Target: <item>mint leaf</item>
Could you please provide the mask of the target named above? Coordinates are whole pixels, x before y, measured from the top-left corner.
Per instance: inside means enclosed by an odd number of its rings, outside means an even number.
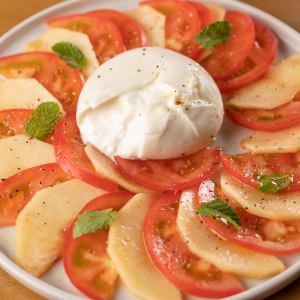
[[[61,59],[65,60],[68,64],[70,66],[73,68],[81,69],[87,64],[87,60],[81,51],[74,45],[70,43],[65,42],[62,42],[55,44],[52,48],[53,51],[57,53],[60,57]]]
[[[96,232],[100,230],[108,229],[115,219],[116,217],[116,212],[112,209],[105,209],[107,210],[95,211],[86,211],[84,212],[78,217],[74,227],[73,233],[73,237],[76,238],[86,234]]]
[[[196,42],[202,46],[200,47],[207,49],[214,48],[216,45],[221,44],[225,44],[229,37],[231,36],[232,32],[232,26],[229,22],[225,21],[218,21],[214,23],[209,25],[196,35]]]
[[[203,202],[197,210],[197,213],[203,216],[212,216],[225,219],[225,220],[236,228],[240,228],[241,225],[240,222],[239,216],[238,216],[233,208],[225,202],[222,200],[217,198],[209,202],[204,203]]]
[[[39,105],[33,112],[29,120],[25,126],[25,134],[32,138],[36,138],[42,140],[52,133],[60,115],[60,109],[58,104],[54,102],[44,102]]]
[[[276,193],[288,187],[293,181],[293,179],[291,175],[287,174],[276,173],[268,176],[261,176],[258,180],[259,186],[259,190],[263,192],[272,193]]]

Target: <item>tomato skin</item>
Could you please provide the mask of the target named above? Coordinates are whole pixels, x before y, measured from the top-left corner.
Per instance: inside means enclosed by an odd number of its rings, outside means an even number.
[[[218,45],[213,49],[212,54],[205,59],[201,63],[204,68],[208,71],[215,80],[226,78],[232,75],[241,68],[245,60],[252,50],[255,39],[255,29],[254,24],[251,18],[247,15],[241,12],[235,11],[227,11],[225,16],[225,20],[231,24],[233,29],[232,34],[229,38],[225,44]]]
[[[93,46],[100,64],[120,53],[124,52],[126,48],[124,44],[122,36],[117,26],[107,18],[104,17],[100,18],[89,16],[85,14],[77,14],[73,15],[65,16],[48,20],[47,23],[50,28],[66,28],[72,30],[81,32],[87,34]]]
[[[219,150],[215,149],[205,149],[186,157],[167,160],[134,160],[124,159],[120,157],[114,157],[118,167],[122,173],[137,183],[153,190],[160,191],[170,191],[177,192],[186,188],[194,186],[214,173],[218,166],[219,160]]]
[[[278,41],[276,37],[272,31],[268,27],[262,23],[255,21],[255,43],[253,48],[249,55],[244,62],[240,69],[236,73],[231,76],[221,80],[217,80],[217,83],[222,93],[230,92],[234,91],[253,82],[261,77],[266,74],[269,70],[271,66],[277,55]]]
[[[58,163],[65,172],[90,184],[107,191],[113,192],[118,190],[118,185],[111,181],[106,179],[98,174],[95,170],[84,151],[84,146],[81,140],[80,133],[76,123],[76,119],[75,115],[69,115],[60,120],[57,125],[55,129],[54,136],[54,142],[55,152],[56,158]]]
[[[143,29],[140,24],[133,19],[127,15],[121,12],[114,10],[102,9],[104,10],[97,10],[89,12],[88,15],[91,16],[102,19],[103,17],[107,18],[113,22],[117,26],[121,33],[126,47],[128,50],[130,49],[142,47],[147,45],[147,38],[145,33]]]
[[[203,28],[209,25],[214,22],[214,16],[210,9],[209,9],[204,5],[198,2],[188,1],[185,2],[193,6],[196,10],[200,19],[202,28]]]
[[[144,225],[144,240],[147,251],[154,264],[163,275],[178,288],[185,293],[193,295],[214,298],[224,297],[241,292],[243,288],[238,280],[231,275],[224,273],[211,264],[209,270],[202,271],[197,269],[197,265],[202,263],[208,263],[191,253],[184,241],[181,238],[176,226],[176,220],[180,195],[175,195],[167,194],[153,202],[146,217]]]
[[[117,278],[117,274],[106,252],[106,247],[108,235],[108,230],[104,230],[87,234],[78,238],[73,238],[73,230],[75,225],[76,219],[75,219],[65,234],[63,257],[64,268],[73,285],[89,297],[96,300],[106,300],[112,295]],[[119,192],[103,195],[94,199],[85,206],[79,214],[80,214],[86,211],[98,211],[111,208],[118,210],[127,203],[126,202],[134,195],[128,192]],[[100,276],[104,273],[103,278]]]
[[[57,163],[51,163],[27,169],[16,174],[0,182],[0,227],[15,226],[15,221],[20,212],[31,199],[34,195],[34,194],[40,190],[71,179],[71,177],[62,170]]]
[[[226,195],[222,191],[212,180],[205,180],[200,184],[199,191],[199,204],[212,200],[217,198],[227,202],[232,207],[233,207],[241,222],[241,227],[237,229],[214,217],[201,216],[202,221],[212,230],[223,238],[233,242],[244,247],[246,247],[262,253],[273,255],[290,255],[300,252],[300,230],[300,222],[280,222],[281,226],[286,227],[286,232],[283,240],[274,241],[269,239],[265,233],[267,226],[275,226],[278,222],[269,220],[265,218],[259,217],[249,213],[233,200],[233,199]],[[294,232],[289,232],[287,228],[293,228]]]

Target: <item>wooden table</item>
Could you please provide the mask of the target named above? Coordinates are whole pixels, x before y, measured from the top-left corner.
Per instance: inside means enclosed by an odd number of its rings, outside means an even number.
[[[61,0],[0,0],[0,35],[7,31],[7,30],[24,19],[42,9],[57,3],[61,2]],[[243,2],[249,3],[269,12],[280,19],[289,24],[300,32],[300,0],[244,0]],[[4,271],[0,270],[0,300],[39,300],[44,299],[33,293],[10,277]],[[300,300],[300,279],[268,299],[269,300]]]

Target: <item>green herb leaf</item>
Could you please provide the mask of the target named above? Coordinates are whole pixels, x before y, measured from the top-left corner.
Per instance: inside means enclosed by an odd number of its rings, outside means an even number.
[[[58,104],[54,102],[44,102],[39,105],[33,112],[30,118],[25,127],[25,134],[32,138],[36,138],[42,140],[52,133],[60,115],[60,109]]]
[[[288,187],[293,181],[293,179],[291,175],[287,174],[276,173],[268,176],[262,176],[258,179],[259,185],[259,190],[263,192],[272,193],[276,193]]]
[[[240,228],[241,224],[240,225],[240,220],[234,209],[229,205],[227,203],[220,199],[217,198],[209,202],[204,203],[203,202],[197,210],[197,213],[203,216],[212,216],[225,219],[225,220],[236,228]]]
[[[74,45],[70,43],[65,42],[62,42],[55,44],[52,48],[53,51],[57,53],[60,57],[61,59],[65,60],[68,64],[70,66],[74,68],[81,69],[87,64],[87,60],[81,51]]]
[[[232,26],[229,22],[225,21],[218,21],[214,23],[209,25],[196,35],[196,42],[200,44],[202,48],[208,49],[213,48],[217,45],[220,44],[225,44],[229,37],[231,36],[232,32]]]
[[[108,229],[115,219],[116,217],[116,212],[112,209],[105,209],[107,210],[97,211],[86,211],[80,215],[77,219],[73,232],[73,237],[76,238],[86,234],[96,232],[101,230]]]

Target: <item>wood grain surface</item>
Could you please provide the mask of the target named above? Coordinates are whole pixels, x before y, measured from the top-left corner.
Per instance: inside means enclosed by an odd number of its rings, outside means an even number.
[[[0,35],[1,35],[18,23],[33,14],[47,7],[63,1],[59,0],[0,0]],[[300,0],[244,0],[244,2],[251,4],[268,12],[300,31]],[[43,299],[20,284],[0,269],[0,300],[39,300]],[[300,300],[300,278],[295,282],[271,297],[267,300]]]

